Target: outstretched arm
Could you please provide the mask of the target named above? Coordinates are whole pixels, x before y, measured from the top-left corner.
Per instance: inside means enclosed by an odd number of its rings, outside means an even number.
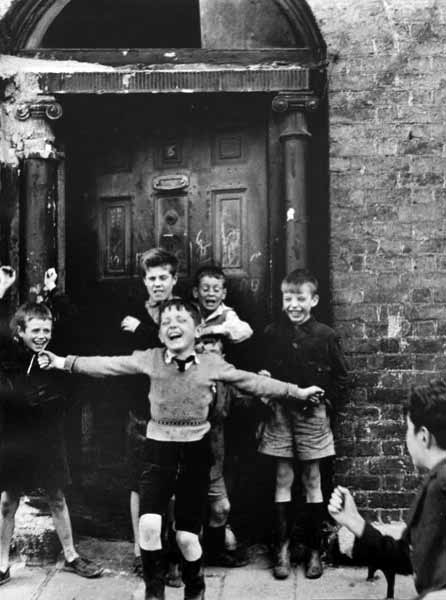
[[[390,536],[383,534],[365,521],[358,511],[353,498],[349,490],[338,485],[333,492],[328,505],[328,512],[338,523],[345,526],[354,534],[356,539],[353,548],[353,559],[361,564],[372,564],[378,568],[384,568],[402,574],[409,574],[413,572],[410,556],[410,547],[405,535],[403,534],[402,538],[397,540]]]
[[[142,374],[146,371],[143,369],[145,352],[137,351],[128,356],[94,356],[88,357],[70,356],[64,357],[58,356],[48,351],[40,352],[38,359],[40,367],[44,369],[56,369],[63,370],[74,373],[89,375],[95,377],[99,377]]]
[[[304,402],[309,400],[315,403],[319,403],[320,399],[318,395],[323,395],[323,390],[317,386],[311,386],[307,388],[299,388],[297,385],[288,383],[260,375],[247,371],[237,369],[232,365],[222,360],[222,365],[215,379],[227,383],[234,385],[237,389],[262,398],[265,402],[269,399],[282,399],[299,400]]]

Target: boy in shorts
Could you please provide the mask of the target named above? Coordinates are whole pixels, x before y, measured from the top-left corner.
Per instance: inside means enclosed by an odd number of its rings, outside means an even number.
[[[14,518],[18,507],[20,496],[26,489],[45,488],[56,531],[62,546],[65,559],[64,570],[89,578],[101,576],[103,569],[87,559],[79,556],[74,546],[70,517],[63,490],[70,482],[63,428],[64,405],[66,401],[62,394],[63,382],[58,374],[44,371],[39,367],[37,355],[47,347],[51,340],[54,316],[44,303],[26,303],[17,309],[11,324],[15,339],[3,339],[0,351],[0,421],[2,430],[0,445],[0,480],[2,489],[0,513],[0,585],[10,581],[9,549],[14,529]],[[4,269],[0,273],[0,298],[5,292]]]
[[[161,303],[172,297],[174,287],[177,282],[178,259],[173,255],[161,248],[152,248],[142,254],[140,261],[143,284],[147,292],[148,298],[144,304],[134,304],[130,306],[126,315],[121,322],[121,329],[125,334],[126,351],[140,350],[162,346],[159,336],[159,311]],[[141,576],[142,572],[140,549],[138,537],[139,509],[139,481],[141,473],[144,450],[145,432],[148,417],[147,394],[147,383],[143,377],[143,381],[129,382],[126,386],[126,394],[131,402],[129,412],[127,432],[128,436],[129,479],[130,495],[130,511],[134,542],[134,572]]]
[[[303,270],[296,270],[285,277],[281,285],[283,311],[280,320],[266,327],[263,348],[267,349],[263,364],[267,372],[273,376],[302,386],[317,385],[325,390],[325,399],[319,405],[303,409],[296,405],[283,405],[272,401],[270,416],[265,425],[259,447],[259,452],[276,458],[275,515],[275,539],[276,553],[273,574],[278,579],[284,579],[290,575],[289,541],[292,518],[292,491],[295,461],[300,461],[302,470],[302,485],[306,499],[305,530],[306,544],[309,549],[306,565],[306,577],[315,578],[322,576],[322,564],[320,558],[320,547],[323,521],[325,514],[321,482],[320,460],[335,454],[333,435],[331,430],[329,413],[337,399],[343,392],[347,382],[347,367],[338,336],[330,327],[317,321],[312,314],[312,309],[318,305],[318,282],[312,274]]]
[[[131,356],[91,357],[60,357],[48,352],[42,352],[39,358],[42,367],[59,369],[98,377],[143,374],[150,378],[150,390],[149,397],[151,413],[147,428],[146,459],[140,483],[141,498],[139,532],[146,600],[165,600],[165,565],[161,539],[162,519],[166,513],[170,499],[175,494],[175,510],[176,538],[183,557],[182,577],[185,584],[184,600],[203,600],[205,585],[202,569],[202,550],[199,539],[207,497],[209,481],[209,471],[212,461],[209,438],[210,423],[207,416],[214,396],[213,388],[218,381],[231,384],[241,390],[260,397],[281,398],[285,401],[304,404],[322,390],[316,385],[304,390],[296,386],[237,369],[215,353],[197,353],[195,348],[199,316],[194,306],[175,298],[163,304],[160,311],[160,339],[166,347],[134,352]]]
[[[238,567],[247,564],[247,554],[238,546],[233,550],[225,547],[226,530],[230,509],[230,504],[224,476],[225,441],[224,422],[230,409],[231,391],[228,387],[219,383],[216,387],[216,396],[213,410],[212,443],[214,459],[210,474],[209,501],[209,514],[208,523],[204,533],[204,548],[208,564],[229,567]],[[200,337],[197,346],[208,352],[215,352],[224,357],[227,346],[234,344],[238,344],[250,338],[253,332],[249,324],[241,320],[233,309],[224,304],[227,295],[226,278],[223,269],[215,265],[205,265],[196,272],[193,295],[198,304],[201,320],[199,328]]]

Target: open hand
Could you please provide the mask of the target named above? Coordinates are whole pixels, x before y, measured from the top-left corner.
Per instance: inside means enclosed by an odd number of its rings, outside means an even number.
[[[140,324],[142,322],[138,319],[134,317],[130,316],[126,316],[121,322],[121,329],[124,331],[134,333],[137,328]]]
[[[55,268],[52,267],[47,270],[44,275],[44,280],[43,289],[49,291],[53,290],[56,286],[56,282],[58,275]]]
[[[362,534],[366,523],[359,513],[352,495],[348,489],[341,486],[337,486],[332,493],[328,506],[328,512],[338,523],[345,526],[359,538]]]
[[[0,266],[0,298],[2,298],[8,289],[12,286],[16,279],[16,274],[15,270],[11,267],[6,265]]]

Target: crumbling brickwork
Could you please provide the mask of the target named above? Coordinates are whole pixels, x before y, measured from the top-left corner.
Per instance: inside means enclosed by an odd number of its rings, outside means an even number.
[[[330,114],[330,157],[331,281],[335,323],[342,333],[356,378],[356,387],[340,418],[337,471],[341,481],[361,490],[357,495],[361,505],[370,515],[385,520],[402,518],[417,481],[404,447],[405,424],[402,407],[409,385],[427,380],[443,372],[446,364],[446,322],[445,149],[444,104],[446,93],[446,51],[444,45],[446,33],[446,3],[429,0],[359,0],[353,3],[347,0],[309,0],[327,44],[331,59],[329,92]]]

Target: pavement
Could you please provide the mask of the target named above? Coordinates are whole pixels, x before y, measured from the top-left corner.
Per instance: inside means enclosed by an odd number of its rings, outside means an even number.
[[[383,599],[386,595],[386,580],[380,572],[373,582],[366,581],[366,568],[327,566],[322,578],[317,580],[307,580],[300,566],[294,568],[290,577],[284,581],[275,581],[272,576],[268,556],[264,547],[257,546],[250,549],[251,561],[248,566],[236,569],[206,568],[206,600],[338,600]],[[88,580],[62,570],[63,562],[60,558],[56,563],[31,567],[18,556],[11,566],[11,581],[0,588],[0,600],[144,600],[144,586],[141,580],[131,573],[132,565],[132,546],[129,542],[100,540],[93,538],[81,538],[76,546],[83,555],[100,561],[105,568],[104,575],[98,579]],[[412,577],[396,576],[395,600],[408,600],[416,597]],[[166,600],[183,600],[183,589],[166,588]]]

